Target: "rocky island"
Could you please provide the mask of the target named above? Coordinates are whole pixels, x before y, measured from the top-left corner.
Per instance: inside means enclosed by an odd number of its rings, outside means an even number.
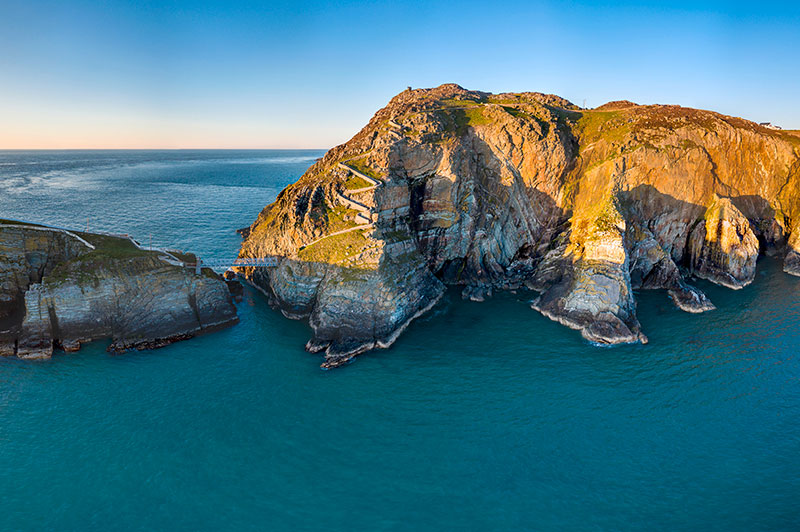
[[[604,344],[647,342],[636,316],[635,290],[664,289],[679,309],[704,313],[715,306],[691,281],[697,277],[737,290],[753,281],[759,253],[783,254],[786,273],[800,275],[800,237],[798,203],[800,196],[800,135],[712,112],[667,105],[638,105],[624,100],[585,110],[558,96],[536,93],[489,94],[449,84],[432,89],[408,90],[396,96],[350,141],[331,150],[265,208],[243,235],[240,257],[277,257],[277,268],[242,268],[240,273],[267,294],[274,305],[290,318],[308,317],[314,333],[306,348],[325,355],[324,367],[335,367],[370,349],[389,346],[411,320],[433,307],[448,285],[462,285],[464,297],[480,301],[496,290],[526,288],[539,292],[531,307],[550,318],[579,331],[588,341]]]
[[[238,322],[237,313],[226,283],[211,270],[203,269],[199,275],[182,265],[183,260],[195,262],[195,256],[177,256],[173,253],[143,249],[130,238],[92,233],[82,233],[0,219],[0,355],[24,358],[49,358],[54,350],[77,351],[84,342],[106,338],[113,340],[108,351],[158,347]]]

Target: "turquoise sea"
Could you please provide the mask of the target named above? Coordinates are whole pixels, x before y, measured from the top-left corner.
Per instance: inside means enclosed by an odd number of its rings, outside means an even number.
[[[433,312],[413,324],[391,349],[364,355],[348,367],[326,372],[319,370],[320,357],[302,351],[310,332],[306,323],[287,320],[269,308],[260,294],[248,288],[239,308],[241,323],[227,330],[153,351],[109,355],[101,342],[47,361],[0,360],[0,530],[414,531],[607,530],[798,531],[800,521],[800,280],[781,273],[779,261],[763,258],[755,284],[737,292],[699,282],[719,309],[699,316],[676,311],[662,291],[639,294],[639,315],[650,344],[600,349],[529,308],[530,294],[501,294],[484,303],[463,302],[454,289]],[[234,229],[249,225],[259,211],[321,155],[323,151],[72,151],[68,152],[0,152],[0,217],[80,228],[129,232],[144,243],[192,250],[212,259],[235,255],[240,240]]]

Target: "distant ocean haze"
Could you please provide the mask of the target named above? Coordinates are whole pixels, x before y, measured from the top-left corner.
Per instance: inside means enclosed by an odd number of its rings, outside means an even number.
[[[0,207],[0,217],[80,229],[101,230],[128,233],[143,242],[152,241],[154,246],[192,250],[207,258],[229,258],[236,255],[240,240],[235,230],[250,225],[260,211],[273,200],[281,189],[295,180],[318,158],[325,154],[324,150],[223,150],[79,151],[0,151],[0,192],[6,199]]]

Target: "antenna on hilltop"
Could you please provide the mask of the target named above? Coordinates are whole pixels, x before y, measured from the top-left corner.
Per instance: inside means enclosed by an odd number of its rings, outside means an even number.
[[[586,109],[586,99],[584,99],[583,102],[583,109]]]

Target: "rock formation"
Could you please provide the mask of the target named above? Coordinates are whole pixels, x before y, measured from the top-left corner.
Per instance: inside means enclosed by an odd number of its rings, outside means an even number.
[[[464,297],[480,301],[495,290],[525,287],[541,292],[531,306],[598,343],[646,342],[636,315],[635,289],[665,289],[678,307],[691,313],[712,310],[714,304],[690,282],[693,276],[736,289],[752,282],[758,254],[767,250],[786,253],[786,272],[800,274],[800,237],[796,232],[800,176],[800,133],[771,130],[742,119],[682,107],[614,102],[593,110],[581,109],[557,96],[535,93],[491,94],[445,85],[432,89],[407,90],[394,98],[350,141],[331,150],[262,211],[250,228],[244,230],[240,257],[279,256],[278,268],[241,270],[287,317],[309,317],[314,333],[306,348],[325,352],[324,367],[338,366],[367,349],[388,346],[408,322],[434,305],[447,285],[462,285]]]
[[[208,269],[199,276],[158,252],[145,251],[127,239],[95,234],[79,234],[56,229],[0,221],[0,354],[25,358],[48,358],[56,348],[74,352],[85,342],[103,338],[113,339],[109,350],[122,351],[129,349],[157,347],[237,322],[236,310],[225,282]]]

